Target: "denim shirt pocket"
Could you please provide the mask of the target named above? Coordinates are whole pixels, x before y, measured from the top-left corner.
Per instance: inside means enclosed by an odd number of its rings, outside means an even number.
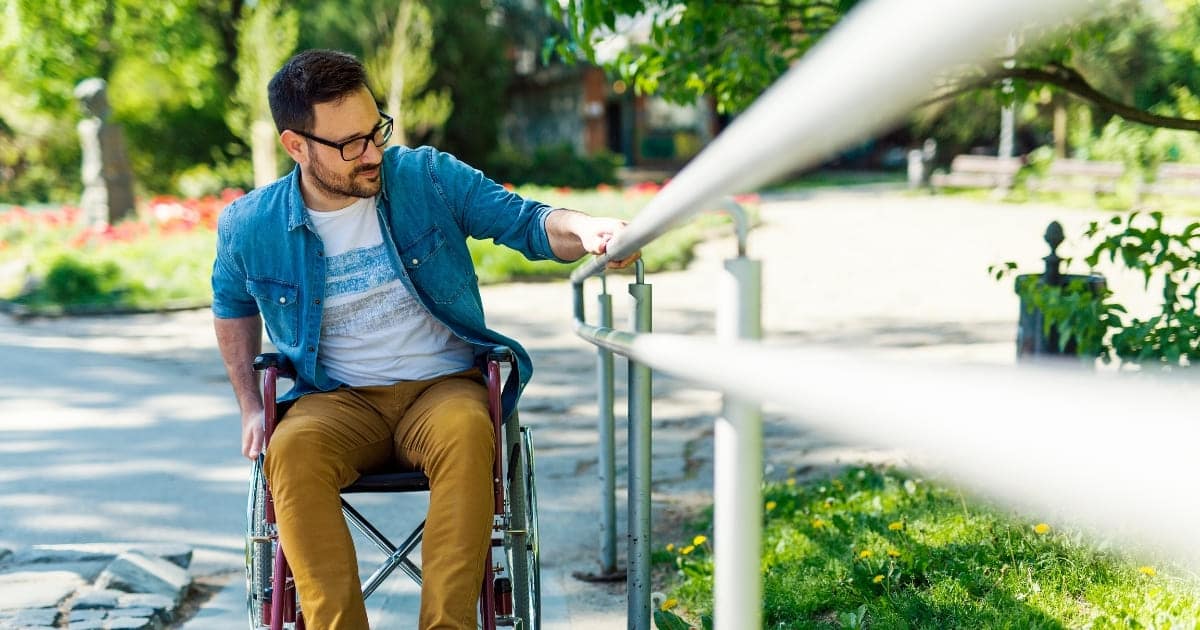
[[[298,342],[300,323],[299,287],[295,284],[275,279],[254,277],[246,279],[246,290],[255,298],[272,342],[291,346],[295,346]]]
[[[469,285],[472,275],[469,268],[465,272],[452,263],[453,254],[448,250],[443,232],[435,225],[408,244],[401,248],[401,260],[411,281],[436,303],[445,304],[454,302]]]

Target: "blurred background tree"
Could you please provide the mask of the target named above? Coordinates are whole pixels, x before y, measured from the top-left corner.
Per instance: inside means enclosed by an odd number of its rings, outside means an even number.
[[[406,0],[382,5],[361,0],[159,0],[0,0],[0,200],[7,202],[76,202],[79,192],[79,147],[74,128],[81,114],[70,92],[83,77],[106,78],[115,121],[124,128],[140,193],[180,193],[191,196],[253,184],[253,121],[266,122],[263,86],[270,73],[294,50],[319,47],[346,50],[363,58],[372,70],[377,99],[402,123],[396,139],[411,145],[434,144],[478,165],[497,153],[514,53],[560,28],[542,63],[584,59],[603,64],[611,79],[682,104],[705,98],[730,117],[742,111],[853,8],[858,0],[684,0],[546,0]],[[1147,168],[1165,160],[1200,160],[1200,121],[1200,71],[1194,42],[1200,38],[1200,3],[1190,0],[1125,1],[1107,17],[1085,21],[1055,33],[1046,45],[1020,48],[1014,66],[979,73],[937,95],[890,141],[899,144],[936,136],[945,160],[962,151],[994,151],[1001,105],[1017,105],[1020,152],[1047,144],[1063,154],[1096,159],[1118,159]],[[260,180],[286,167],[286,159],[265,157],[266,133],[259,142]],[[996,89],[1004,79],[1013,82],[1011,94]]]
[[[283,7],[278,0],[261,0],[255,7],[243,9],[243,16],[238,25],[238,55],[236,60],[237,82],[232,106],[226,111],[226,121],[230,130],[238,137],[250,141],[255,187],[275,181],[280,172],[278,136],[269,107],[267,86],[272,76],[294,51],[298,36],[299,19],[295,10]]]
[[[1169,130],[1200,131],[1200,71],[1195,44],[1200,33],[1200,4],[1192,0],[1126,1],[1107,13],[1058,29],[1038,46],[1019,46],[1014,67],[981,70],[932,97],[930,105],[917,113],[901,134],[915,140],[929,135],[938,139],[945,159],[970,150],[995,152],[1001,107],[1012,102],[1018,108],[1022,150],[1057,142],[1059,152],[1097,159],[1132,159],[1147,163],[1165,159],[1200,158],[1194,135]],[[701,97],[711,97],[720,111],[734,115],[742,111],[858,4],[858,0],[683,0],[546,0],[546,10],[560,17],[570,36],[548,42],[564,58],[599,63],[643,94],[655,94],[677,103],[690,103]],[[626,42],[617,54],[601,54],[616,42]],[[1011,93],[998,89],[1007,79],[1013,84]]]

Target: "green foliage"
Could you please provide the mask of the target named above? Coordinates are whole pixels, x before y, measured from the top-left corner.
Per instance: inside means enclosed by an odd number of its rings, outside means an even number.
[[[226,111],[226,120],[231,130],[249,144],[253,121],[272,121],[267,92],[267,85],[274,74],[293,52],[298,38],[299,19],[295,9],[285,7],[277,0],[261,0],[252,7],[244,9],[244,15],[238,26],[238,43],[239,55],[236,61],[238,80],[233,101],[235,105]]]
[[[101,308],[149,310],[185,305],[202,307],[211,297],[208,280],[211,272],[211,253],[215,245],[215,235],[208,230],[190,233],[163,235],[126,242],[95,244],[78,249],[59,246],[37,257],[30,269],[31,276],[42,280],[33,284],[33,290],[8,298],[39,311],[53,312],[60,309],[68,312]]]
[[[1162,282],[1163,289],[1159,312],[1144,319],[1131,316],[1108,289],[1098,293],[1079,280],[1060,286],[1045,285],[1037,276],[1026,277],[1017,286],[1018,293],[1029,307],[1041,310],[1046,333],[1052,329],[1057,333],[1061,350],[1073,342],[1080,357],[1099,357],[1107,363],[1115,359],[1125,364],[1166,369],[1191,366],[1200,362],[1200,317],[1197,313],[1197,293],[1200,288],[1200,222],[1193,222],[1177,233],[1164,226],[1162,212],[1132,213],[1114,216],[1105,225],[1092,221],[1083,236],[1095,244],[1084,261],[1094,270],[1102,259],[1142,274],[1147,289],[1153,282]],[[1016,263],[1009,262],[989,270],[999,281],[1016,270]]]
[[[562,186],[574,188],[591,188],[601,184],[617,184],[616,170],[621,163],[621,157],[605,151],[592,156],[580,156],[570,144],[536,147],[532,155],[510,148],[504,148],[491,155],[486,162],[486,171],[493,180],[520,185],[529,184],[544,186]]]
[[[0,117],[13,129],[9,140],[0,132],[0,197],[12,201],[42,201],[78,198],[80,158],[75,125],[81,116],[72,89],[82,79],[95,76],[108,80],[114,122],[123,126],[136,179],[144,189],[167,190],[173,172],[197,163],[211,163],[227,156],[227,145],[235,141],[222,122],[225,95],[231,87],[221,77],[222,60],[219,30],[208,20],[210,0],[167,0],[147,4],[130,0],[33,2],[22,0],[3,0],[0,9],[6,19],[0,35],[0,67],[4,68],[0,91],[21,97],[0,100]]]
[[[507,79],[507,64],[499,61],[505,59],[504,32],[495,25],[495,6],[475,0],[437,0],[428,2],[432,48],[428,52],[434,70],[422,88],[411,91],[406,87],[406,99],[415,103],[431,97],[431,113],[442,111],[443,95],[448,95],[449,117],[442,123],[434,123],[440,116],[417,116],[406,127],[409,146],[432,143],[471,164],[481,164],[495,148]],[[323,0],[304,0],[295,4],[302,20],[298,48],[333,48],[353,53],[368,61],[391,45],[396,10],[366,0],[348,0],[336,3]],[[387,100],[386,78],[372,76],[379,85],[373,86],[381,100]]]
[[[128,288],[123,286],[120,268],[111,260],[105,261],[101,264],[89,263],[76,254],[63,253],[53,260],[46,274],[41,291],[46,301],[67,306],[117,299],[117,294]]]
[[[669,611],[661,610],[653,612],[653,619],[656,630],[691,630],[691,626],[681,618]]]
[[[694,103],[702,95],[713,96],[720,111],[732,113],[742,111],[842,18],[858,0],[813,0],[722,3],[700,0],[671,3],[653,0],[546,0],[547,9],[564,21],[572,39],[554,41],[558,53],[568,59],[583,58],[596,62],[596,44],[616,31],[618,19],[652,19],[647,40],[635,42],[605,65],[611,73],[626,81],[642,94],[656,94],[680,104]]]
[[[380,21],[380,26],[388,30],[380,38],[380,44],[364,46],[369,50],[365,62],[368,72],[397,124],[393,142],[406,145],[408,136],[426,137],[443,126],[452,111],[449,89],[443,88],[430,91],[427,87],[436,70],[431,54],[433,46],[432,16],[430,10],[422,0],[409,0],[398,5],[390,20]]]
[[[764,488],[763,560],[763,628],[1100,628],[1193,627],[1200,618],[1200,587],[1193,578],[1169,576],[1166,568],[1140,566],[1119,553],[1095,550],[1082,536],[965,498],[958,490],[895,470],[860,469],[805,484],[769,483]],[[708,545],[669,546],[676,572],[670,596],[678,598],[684,618],[712,611],[712,561]]]

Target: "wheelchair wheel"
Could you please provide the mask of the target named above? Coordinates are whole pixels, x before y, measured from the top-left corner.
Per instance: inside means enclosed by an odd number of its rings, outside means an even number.
[[[247,505],[247,524],[245,546],[245,561],[247,585],[247,606],[251,630],[257,630],[266,627],[264,609],[269,609],[268,595],[270,591],[274,549],[271,540],[272,532],[266,518],[266,495],[265,478],[262,468],[263,459],[260,455],[254,464],[250,480]]]
[[[527,427],[521,427],[519,447],[513,449],[516,454],[509,462],[510,531],[506,536],[505,550],[513,579],[513,606],[515,615],[521,620],[526,630],[540,630],[541,613],[540,596],[540,564],[536,489],[534,475],[534,462],[531,430]]]

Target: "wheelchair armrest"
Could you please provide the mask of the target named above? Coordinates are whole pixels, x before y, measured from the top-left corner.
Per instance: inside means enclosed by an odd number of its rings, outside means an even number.
[[[271,367],[277,368],[279,375],[288,378],[294,378],[295,374],[294,367],[289,359],[284,355],[280,353],[264,353],[255,357],[252,368],[256,371],[261,371]]]
[[[515,356],[512,350],[506,346],[500,345],[495,345],[490,348],[484,353],[485,361],[492,361],[505,362],[515,366]]]

